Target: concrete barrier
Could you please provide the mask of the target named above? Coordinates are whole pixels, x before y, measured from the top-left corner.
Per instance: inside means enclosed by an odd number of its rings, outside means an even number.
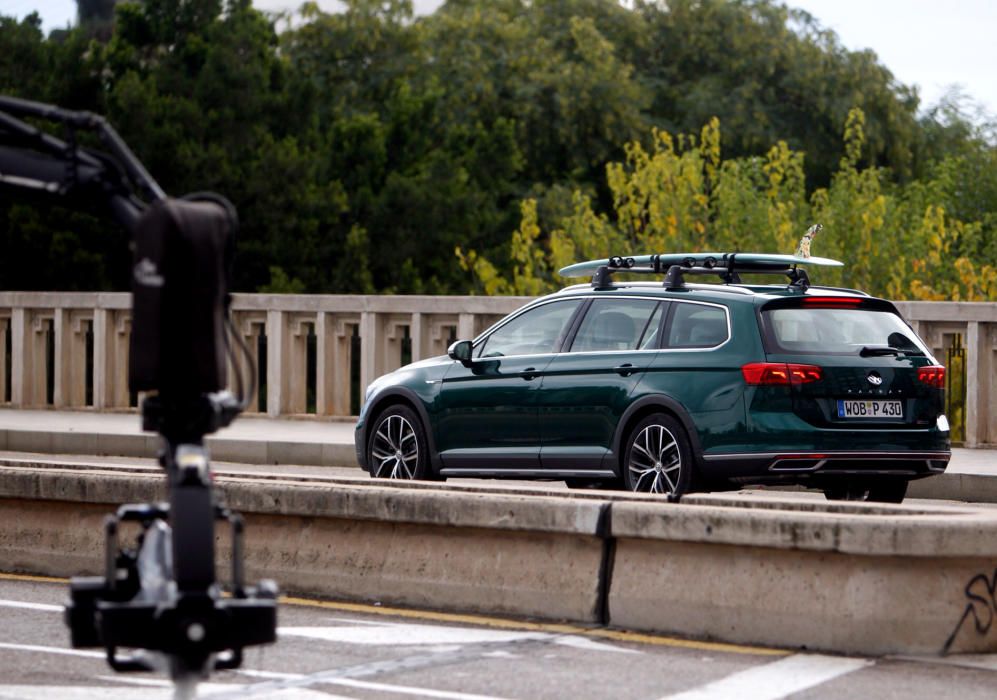
[[[975,620],[990,621],[993,608],[993,575],[997,561],[997,519],[989,513],[959,509],[922,509],[900,506],[823,506],[815,510],[785,509],[770,501],[763,512],[701,497],[701,507],[662,508],[656,504],[628,502],[612,504],[611,535],[616,545],[608,608],[612,624],[640,630],[658,630],[748,644],[770,644],[871,655],[997,651],[997,635],[978,628]]]
[[[907,494],[907,498],[916,498],[949,500],[972,503],[997,503],[997,475],[983,474],[950,472],[910,482]]]
[[[251,578],[275,577],[285,590],[350,600],[571,621],[716,640],[861,654],[997,652],[994,591],[997,587],[997,514],[973,508],[881,506],[786,499],[695,496],[673,505],[640,495],[590,491],[558,495],[422,483],[386,486],[379,482],[322,483],[225,477],[217,481],[227,503],[247,517],[247,569]],[[102,559],[101,518],[116,504],[162,498],[162,476],[87,473],[80,470],[0,467],[0,570],[65,576],[99,571]],[[226,534],[219,532],[220,569],[227,558]]]
[[[247,523],[246,568],[249,579],[275,578],[285,590],[337,598],[423,607],[600,623],[605,592],[601,590],[607,543],[604,534],[607,503],[598,500],[527,497],[497,493],[464,494],[449,492],[444,487],[411,489],[339,484],[333,488],[292,482],[218,479],[226,504],[243,514]],[[0,570],[64,576],[99,573],[103,563],[102,518],[120,503],[162,499],[163,478],[140,475],[95,475],[77,471],[0,469]],[[218,531],[219,575],[223,575],[228,557],[227,532]]]

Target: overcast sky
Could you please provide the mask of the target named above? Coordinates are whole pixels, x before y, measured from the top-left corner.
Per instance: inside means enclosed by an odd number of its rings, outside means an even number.
[[[992,76],[997,63],[997,2],[992,0],[812,0],[790,0],[787,4],[802,8],[818,19],[822,25],[835,31],[845,46],[852,50],[870,48],[901,82],[919,87],[923,105],[932,105],[951,87],[957,85],[992,115],[997,115],[997,80]],[[21,17],[36,9],[42,17],[46,30],[75,23],[76,5],[74,0],[0,0],[0,13]],[[254,0],[254,6],[269,10],[293,9],[300,5],[299,0]],[[413,0],[417,12],[428,13],[440,5],[443,0]],[[336,0],[319,0],[320,6],[330,11],[337,6]]]

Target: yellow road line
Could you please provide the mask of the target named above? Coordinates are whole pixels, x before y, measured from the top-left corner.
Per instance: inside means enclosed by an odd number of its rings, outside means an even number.
[[[655,645],[714,652],[774,656],[784,656],[793,652],[780,649],[684,639],[655,634],[555,623],[534,622],[481,615],[450,613],[356,603],[316,600],[297,597],[281,596],[279,603],[293,606],[319,608],[347,612],[396,617],[429,621],[473,625],[492,628],[584,636],[623,642]],[[54,577],[0,573],[0,580],[66,584],[68,579]]]
[[[43,576],[16,574],[0,573],[0,580],[35,582],[48,583],[60,583],[64,584],[69,582],[69,578],[62,578]]]
[[[623,642],[657,645],[716,652],[774,656],[784,656],[793,652],[779,649],[683,639],[662,635],[601,628],[591,628],[568,624],[533,622],[479,615],[470,615],[419,610],[367,604],[313,600],[295,597],[281,596],[280,602],[291,606],[313,607],[348,612],[398,617],[423,620],[473,625],[495,628],[586,636]]]

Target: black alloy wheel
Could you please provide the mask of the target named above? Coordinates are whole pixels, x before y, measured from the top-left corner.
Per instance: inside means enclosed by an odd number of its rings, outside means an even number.
[[[662,495],[677,498],[689,492],[692,475],[692,456],[685,430],[675,418],[667,414],[655,413],[643,419],[631,432],[624,455],[623,478],[628,490]]]
[[[414,411],[406,405],[396,404],[388,408],[379,415],[368,440],[368,462],[371,475],[376,478],[419,480],[430,479],[428,445],[423,427],[420,420]]]

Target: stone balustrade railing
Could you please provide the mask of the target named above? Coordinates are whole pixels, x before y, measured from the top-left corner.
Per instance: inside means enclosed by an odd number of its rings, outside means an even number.
[[[374,378],[405,363],[444,353],[453,339],[473,337],[502,317],[530,300],[522,297],[303,295],[236,294],[232,314],[236,331],[245,341],[257,367],[258,389],[251,408],[273,416],[312,413],[322,416],[350,416],[358,411],[364,387]],[[0,292],[0,405],[23,407],[91,408],[98,410],[126,410],[138,403],[127,387],[128,344],[130,329],[130,296],[118,293]],[[966,445],[997,444],[997,409],[990,408],[997,381],[997,303],[941,302],[904,302],[897,304],[940,361],[949,366],[954,383],[950,391],[952,417]]]
[[[364,387],[376,377],[411,361],[445,353],[455,338],[471,338],[530,299],[521,297],[491,297],[235,294],[231,315],[236,331],[246,343],[257,368],[258,389],[251,408],[274,416],[309,413],[343,416],[356,414]],[[137,405],[137,398],[128,392],[128,352],[131,318],[129,293],[0,292],[0,406],[123,409]]]

